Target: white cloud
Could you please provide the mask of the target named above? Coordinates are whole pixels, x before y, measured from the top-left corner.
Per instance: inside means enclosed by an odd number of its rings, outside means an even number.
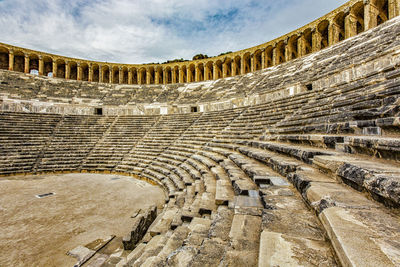
[[[28,48],[69,56],[110,62],[133,63],[160,62],[170,59],[179,58],[190,59],[194,54],[201,53],[212,56],[227,51],[234,51],[263,43],[297,28],[321,16],[346,2],[345,0],[266,0],[262,1],[252,0],[142,0],[38,0],[34,1],[22,0],[2,0],[0,4],[0,41]]]

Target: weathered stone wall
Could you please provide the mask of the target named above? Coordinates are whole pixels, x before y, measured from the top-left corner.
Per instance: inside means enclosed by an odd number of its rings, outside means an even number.
[[[132,226],[132,231],[127,235],[123,238],[123,243],[125,251],[126,250],[132,250],[136,247],[137,243],[141,240],[146,233],[148,229],[155,219],[156,219],[157,215],[157,208],[156,206],[152,206],[144,214],[140,214],[135,218],[135,222]]]

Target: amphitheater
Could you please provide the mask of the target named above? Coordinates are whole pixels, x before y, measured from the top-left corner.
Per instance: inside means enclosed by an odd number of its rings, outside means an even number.
[[[0,43],[0,219],[0,266],[165,266],[400,266],[400,24],[400,0],[351,0],[339,8],[301,28],[262,45],[212,58],[175,63],[136,65],[97,62],[60,56]]]

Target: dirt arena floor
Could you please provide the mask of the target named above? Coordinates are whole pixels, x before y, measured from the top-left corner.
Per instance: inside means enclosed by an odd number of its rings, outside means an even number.
[[[133,178],[118,175],[84,174],[68,174],[4,177],[0,178],[0,266],[72,266],[78,261],[74,258],[66,255],[66,252],[80,245],[85,245],[99,238],[112,235],[122,236],[129,232],[133,220],[131,216],[139,209],[145,209],[152,205],[162,206],[164,202],[164,194],[161,188]],[[35,197],[37,195],[51,192],[55,194],[42,198]]]

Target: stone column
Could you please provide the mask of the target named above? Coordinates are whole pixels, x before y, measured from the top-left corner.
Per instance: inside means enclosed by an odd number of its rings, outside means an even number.
[[[178,71],[178,75],[176,75],[176,72],[175,67],[172,72],[172,83],[178,83],[179,81],[179,68]]]
[[[57,62],[53,60],[52,68],[53,78],[57,77],[58,66]]]
[[[266,68],[265,64],[265,60],[266,52],[265,54],[265,49],[266,48],[262,49],[261,56],[261,68],[264,69]]]
[[[255,67],[255,60],[254,56],[255,58],[255,53],[254,53],[250,55],[250,66],[251,64],[250,69],[251,70],[249,71],[254,72],[256,68]]]
[[[241,58],[240,75],[241,73],[242,75],[245,74],[245,63],[244,54]]]
[[[37,61],[39,61],[38,72],[39,75],[43,75],[44,73],[44,64],[43,57],[41,56],[39,56],[39,60]]]
[[[339,42],[339,30],[338,32],[339,27],[335,22],[331,21],[329,22],[328,33],[328,46],[331,46]]]
[[[227,76],[227,70],[228,68],[226,63],[225,61],[222,65],[222,74],[223,78],[226,78]]]
[[[195,82],[198,82],[199,80],[199,69],[198,65],[195,65]]]
[[[186,81],[187,83],[192,82],[190,74],[189,66],[188,68],[187,66],[186,71]]]
[[[196,65],[194,68],[194,75],[192,71],[193,70],[188,69],[190,70],[191,82],[195,82],[196,80]]]
[[[12,71],[14,70],[14,53],[11,49],[9,52],[9,70]]]
[[[178,70],[179,72],[179,78],[178,76],[179,80],[179,83],[183,83],[183,71],[181,66]]]
[[[128,71],[128,84],[133,84],[133,74],[131,69],[129,70]]]
[[[158,70],[156,69],[155,68],[154,75],[154,84],[159,84],[160,83],[159,74]]]
[[[231,70],[232,76],[236,76],[237,74],[237,70],[236,72],[237,68],[237,64],[235,60],[233,59],[232,63],[231,64]]]
[[[155,75],[154,79],[154,83],[157,84],[161,84],[161,76],[158,69],[155,69],[154,75]]]
[[[210,80],[209,73],[209,68],[207,64],[205,65],[204,66],[204,80]]]
[[[317,29],[313,29],[312,32],[312,52],[317,52],[321,50],[321,38],[322,40],[321,34]]]
[[[300,36],[297,41],[298,49],[298,56],[301,57],[305,56],[306,55],[306,51],[305,38],[304,33],[301,33]]]
[[[143,84],[142,81],[142,73],[139,69],[139,71],[137,71],[137,76],[138,84]]]
[[[114,81],[113,72],[112,66],[109,66],[109,82],[111,85]]]
[[[352,13],[350,12],[346,15],[345,20],[345,37],[346,39],[354,36],[357,35],[357,19],[355,15]]]
[[[216,80],[217,78],[217,66],[215,62],[214,61],[212,65],[213,67],[212,76],[213,74],[212,80]]]
[[[275,66],[279,64],[278,48],[277,47],[275,43],[273,50],[273,52],[272,65]]]
[[[82,80],[82,69],[81,64],[79,61],[77,64],[77,80],[80,81]]]
[[[376,6],[372,4],[370,0],[364,0],[364,18],[365,30],[368,30],[377,26],[377,16],[379,13],[379,12]]]
[[[103,76],[103,70],[102,65],[99,65],[99,82],[102,83],[103,83],[103,78],[104,74]]]
[[[168,73],[166,68],[161,69],[163,70],[163,84],[168,84]]]
[[[391,19],[399,15],[400,7],[400,0],[390,0],[388,1],[389,11],[389,19]]]
[[[70,62],[66,61],[65,64],[65,79],[70,79]]]
[[[119,67],[119,84],[123,84],[124,74],[122,67]]]
[[[150,70],[148,67],[146,70],[146,84],[151,84],[151,79]]]
[[[93,81],[93,66],[91,62],[88,66],[88,81],[91,82]]]
[[[288,42],[289,39],[287,39],[284,41],[285,49],[285,62],[287,62],[291,60],[291,55],[292,49],[289,44],[289,40]]]
[[[163,67],[161,67],[161,73],[159,75],[159,84],[165,84],[165,74],[166,76],[165,72],[165,68]]]
[[[173,83],[177,83],[176,80],[176,75],[175,68],[171,68],[171,82]]]
[[[30,68],[29,64],[30,62],[29,55],[25,55],[24,71],[24,73],[28,73],[30,72]]]

